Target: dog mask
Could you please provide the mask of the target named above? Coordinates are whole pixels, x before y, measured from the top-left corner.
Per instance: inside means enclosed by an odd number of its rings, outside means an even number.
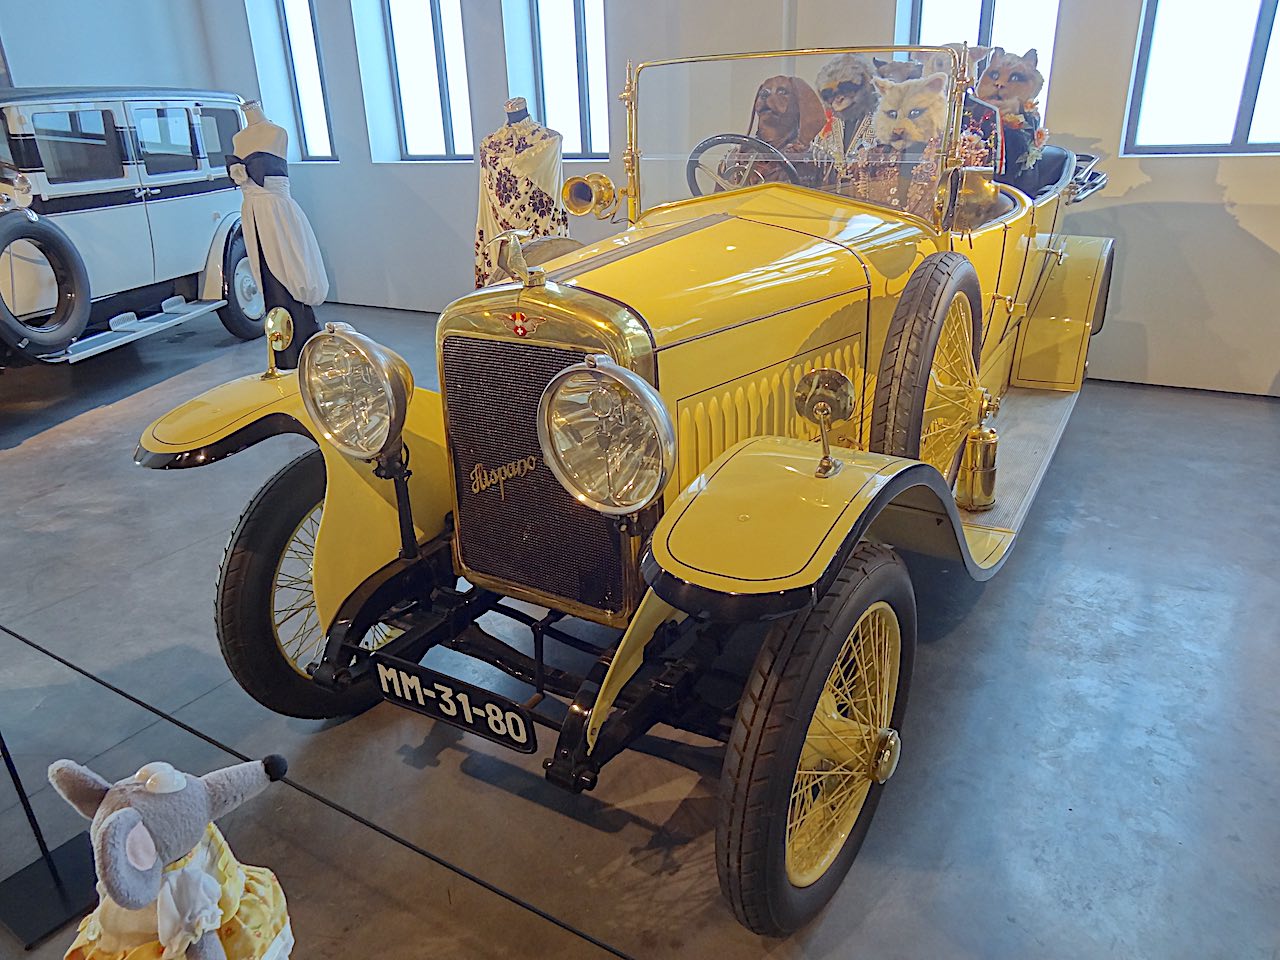
[[[813,88],[801,78],[778,75],[768,79],[759,86],[755,99],[748,135],[754,135],[780,150],[793,144],[803,147],[808,146],[821,129],[825,121],[822,104]]]

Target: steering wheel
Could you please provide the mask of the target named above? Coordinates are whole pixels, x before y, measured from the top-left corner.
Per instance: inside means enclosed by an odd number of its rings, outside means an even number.
[[[699,170],[708,175],[720,189],[727,190],[737,189],[751,184],[753,174],[758,182],[764,182],[764,178],[756,168],[758,162],[780,164],[784,173],[791,183],[799,185],[801,178],[792,162],[777,148],[757,137],[730,133],[721,133],[704,139],[692,151],[687,163],[686,176],[691,195],[695,197],[704,195],[696,176]],[[750,148],[752,152],[730,165],[722,162],[717,170],[702,164],[702,156],[711,148],[725,145]]]

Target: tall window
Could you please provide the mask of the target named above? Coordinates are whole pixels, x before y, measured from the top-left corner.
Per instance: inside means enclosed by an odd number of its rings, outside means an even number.
[[[1047,105],[1051,63],[1056,33],[1059,0],[912,0],[911,42],[926,45],[966,42],[972,45],[1003,47],[1006,51],[1020,55],[1033,48],[1037,50],[1037,66],[1046,81],[1038,97],[1042,112]]]
[[[332,144],[332,137],[314,16],[311,0],[279,0],[287,57],[291,67],[292,87],[296,113],[299,118],[302,136],[301,153],[304,160],[337,159]]]
[[[608,113],[609,96],[605,66],[604,0],[502,0],[510,96],[523,96],[529,101],[530,111],[543,124],[562,133],[565,157],[606,157],[609,149]]]
[[[422,159],[468,157],[473,155],[473,138],[463,35],[461,0],[384,0],[393,84],[399,124],[401,152],[403,159]]]
[[[1208,11],[1200,0],[1146,0],[1126,129],[1125,150],[1130,153],[1243,153],[1280,152],[1280,29],[1276,29],[1277,0],[1221,0]]]

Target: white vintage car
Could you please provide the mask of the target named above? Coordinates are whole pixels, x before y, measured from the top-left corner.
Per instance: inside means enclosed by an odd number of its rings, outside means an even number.
[[[249,340],[262,336],[264,303],[252,273],[240,229],[240,198],[226,170],[233,136],[244,126],[240,97],[231,93],[175,89],[17,88],[0,93],[0,366],[25,362],[75,362],[216,310],[227,330]]]

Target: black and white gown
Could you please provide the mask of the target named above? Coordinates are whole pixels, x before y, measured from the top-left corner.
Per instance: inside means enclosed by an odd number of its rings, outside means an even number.
[[[292,315],[295,333],[289,348],[277,354],[277,363],[281,368],[294,369],[302,346],[318,329],[313,307],[326,299],[329,283],[317,242],[306,216],[290,194],[287,161],[271,153],[255,152],[243,158],[232,155],[227,156],[229,175],[242,192],[242,228],[251,269],[263,295],[266,310],[282,305]]]

